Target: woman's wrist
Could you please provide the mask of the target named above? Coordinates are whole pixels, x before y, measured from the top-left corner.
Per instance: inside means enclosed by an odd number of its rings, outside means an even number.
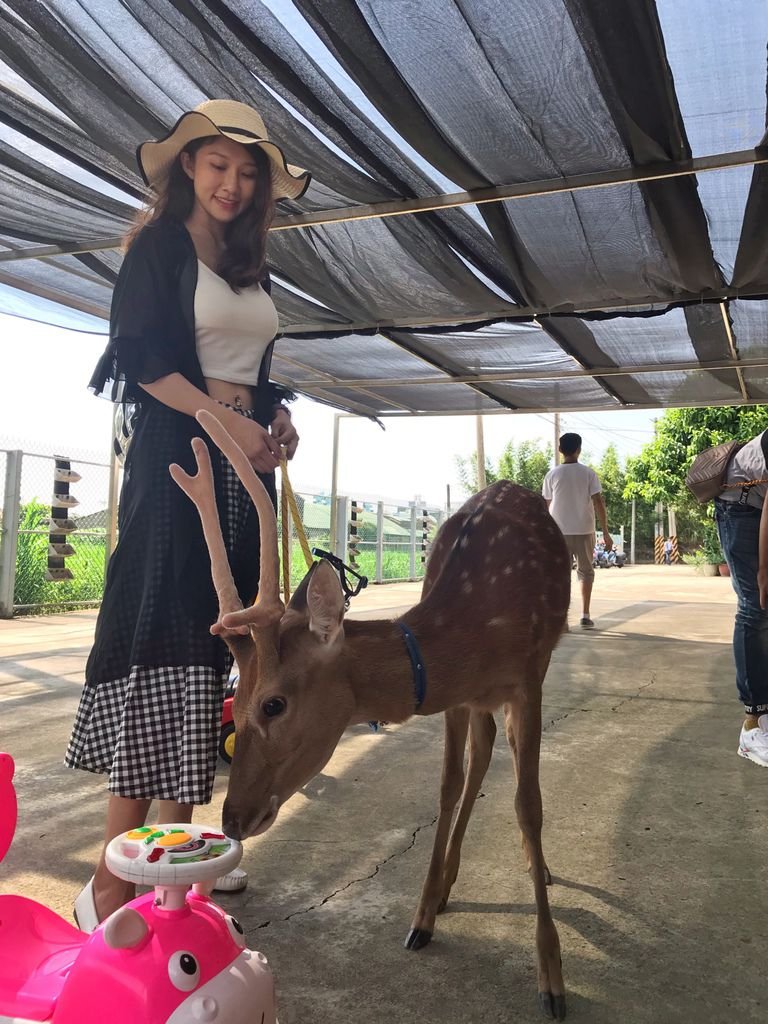
[[[281,411],[290,419],[292,419],[291,411],[287,406],[281,403],[277,403],[273,408],[273,420]]]

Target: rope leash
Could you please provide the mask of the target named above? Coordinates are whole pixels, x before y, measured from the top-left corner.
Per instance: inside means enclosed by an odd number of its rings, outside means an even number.
[[[290,583],[290,534],[289,511],[308,569],[313,565],[313,559],[294,492],[289,478],[286,457],[281,457],[280,464],[282,485],[281,490],[282,552],[282,567],[284,604],[288,604],[291,592]]]

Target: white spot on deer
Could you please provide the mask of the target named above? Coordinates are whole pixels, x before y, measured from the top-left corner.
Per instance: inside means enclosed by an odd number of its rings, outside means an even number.
[[[485,556],[484,562],[486,565],[490,564],[493,560],[493,556],[489,553]]]
[[[531,614],[531,623],[534,627],[538,624],[539,620],[539,617],[537,612],[533,611]]]
[[[460,575],[460,579],[462,580],[466,580],[468,579],[470,574],[469,570],[464,570]]]
[[[509,531],[509,526],[504,526],[499,529],[497,536],[499,538],[504,537]]]
[[[494,574],[489,578],[489,583],[491,586],[495,584],[498,578],[496,574]]]
[[[522,569],[525,565],[525,561],[524,559],[520,559],[517,563],[517,568]]]
[[[511,574],[513,570],[512,566],[506,566],[503,571],[503,574],[507,576]],[[520,561],[519,566],[521,566],[525,563]]]
[[[508,620],[503,617],[498,616],[489,620],[488,626],[501,626],[506,625]]]
[[[535,570],[539,568],[539,563],[536,561],[531,561],[530,566],[530,568]]]
[[[473,588],[471,582],[465,582],[463,585],[462,590],[466,595],[472,593]]]
[[[460,549],[465,549],[468,545],[468,538],[465,534],[460,540],[459,545]]]

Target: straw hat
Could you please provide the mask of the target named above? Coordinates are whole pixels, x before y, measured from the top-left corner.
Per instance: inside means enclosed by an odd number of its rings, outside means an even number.
[[[288,164],[281,149],[269,140],[263,120],[257,111],[244,103],[228,100],[207,100],[191,111],[183,114],[168,135],[157,141],[152,140],[142,143],[137,149],[137,159],[140,171],[147,185],[157,187],[165,178],[179,153],[193,140],[214,135],[221,135],[245,145],[258,144],[270,160],[274,200],[285,198],[297,199],[307,190],[311,177],[309,172]]]

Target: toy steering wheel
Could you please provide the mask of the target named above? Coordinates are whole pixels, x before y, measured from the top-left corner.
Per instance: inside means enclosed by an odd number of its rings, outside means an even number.
[[[238,841],[228,838],[220,831],[207,827],[183,823],[141,828],[123,833],[112,840],[106,849],[106,862],[110,871],[123,880],[143,885],[167,887],[181,886],[186,887],[199,883],[211,881],[231,871],[239,862],[242,856],[242,846]]]

